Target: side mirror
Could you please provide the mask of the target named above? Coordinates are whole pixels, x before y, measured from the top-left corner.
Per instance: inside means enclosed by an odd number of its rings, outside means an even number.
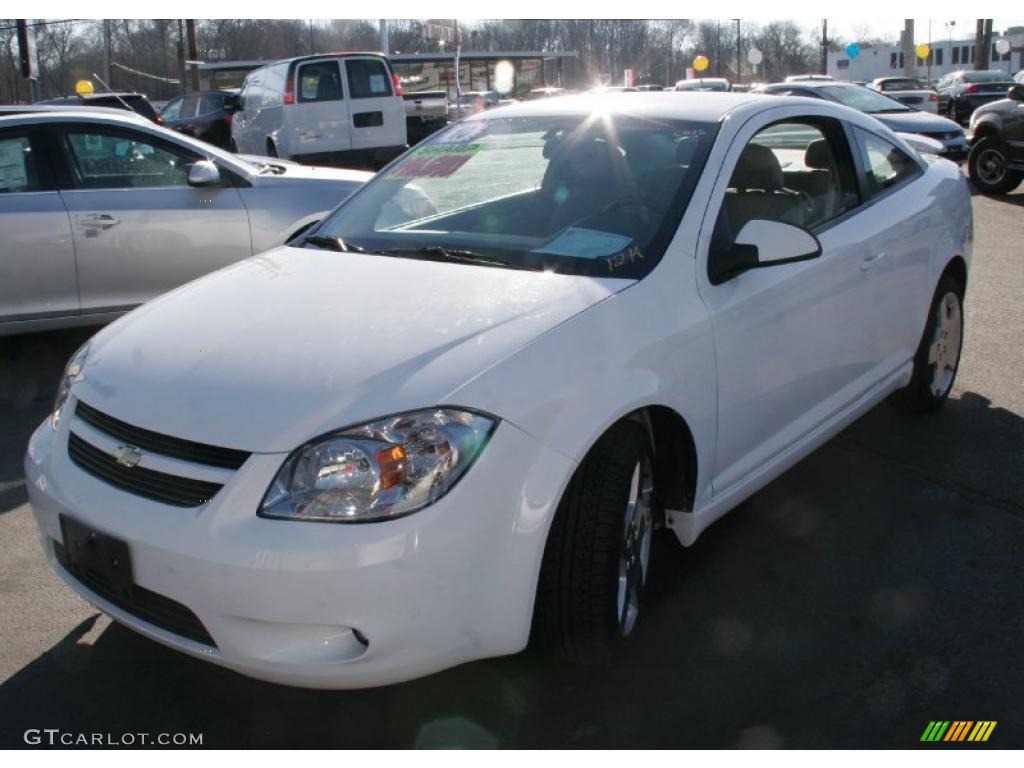
[[[212,162],[208,160],[200,160],[193,164],[189,169],[187,180],[189,185],[195,187],[204,187],[219,186],[221,183],[221,177],[217,166]]]
[[[742,228],[731,247],[714,253],[709,268],[709,277],[712,283],[718,285],[747,270],[784,264],[816,258],[822,254],[821,244],[811,232],[794,225],[773,221],[755,219],[747,222]]]
[[[1008,90],[1007,97],[1012,100],[1020,102],[1024,102],[1024,84],[1012,85]]]

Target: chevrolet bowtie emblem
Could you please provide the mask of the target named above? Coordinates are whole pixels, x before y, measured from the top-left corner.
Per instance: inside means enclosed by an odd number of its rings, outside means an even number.
[[[113,456],[117,463],[122,466],[129,468],[137,466],[141,461],[143,455],[141,450],[131,445],[121,445],[114,451]]]

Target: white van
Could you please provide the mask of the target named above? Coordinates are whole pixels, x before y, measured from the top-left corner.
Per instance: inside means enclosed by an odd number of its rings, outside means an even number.
[[[236,111],[232,123],[231,149],[239,153],[274,156],[305,162],[380,167],[407,148],[406,120],[400,85],[386,56],[374,53],[340,53],[313,55],[285,60],[254,70],[247,75],[236,101]]]

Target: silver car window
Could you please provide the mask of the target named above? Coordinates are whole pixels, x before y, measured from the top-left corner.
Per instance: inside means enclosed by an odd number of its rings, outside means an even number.
[[[144,135],[131,132],[103,132],[86,129],[68,131],[67,144],[76,180],[83,188],[165,187],[187,186],[188,167],[196,160],[183,153],[177,153],[158,143],[149,141]]]

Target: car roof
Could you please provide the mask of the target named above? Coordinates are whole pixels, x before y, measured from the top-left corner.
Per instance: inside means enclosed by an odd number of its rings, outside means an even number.
[[[92,116],[107,118],[122,118],[132,123],[152,124],[151,120],[133,111],[120,108],[86,105],[37,103],[20,105],[0,105],[0,117],[41,114],[51,117],[69,116],[78,119],[83,117]]]
[[[782,101],[781,97],[735,92],[707,92],[646,91],[626,93],[616,92],[590,93],[552,97],[548,99],[525,101],[487,111],[467,119],[487,119],[491,117],[560,115],[585,115],[597,112],[610,112],[643,117],[656,117],[704,122],[715,122],[737,109],[749,106],[754,109],[778,106]],[[795,97],[790,100],[797,105],[811,103],[810,99]],[[820,100],[814,100],[815,106],[820,106]]]

